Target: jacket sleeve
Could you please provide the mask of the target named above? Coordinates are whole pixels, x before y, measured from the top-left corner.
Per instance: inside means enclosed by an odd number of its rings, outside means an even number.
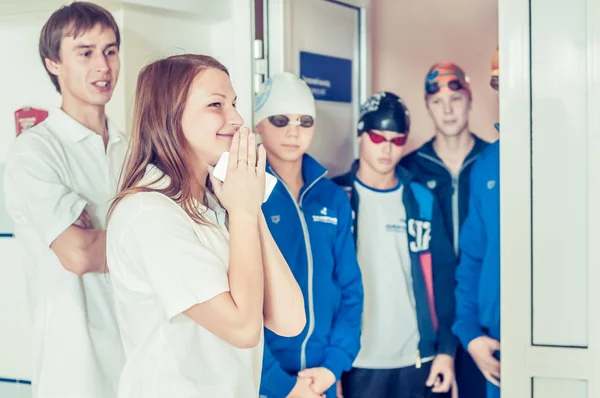
[[[478,187],[481,185],[478,181],[479,168],[477,163],[471,173],[469,205],[468,214],[461,231],[459,240],[460,244],[461,257],[456,273],[456,315],[453,327],[453,331],[460,340],[465,349],[473,339],[484,335],[478,321],[478,297],[480,273],[487,242],[487,238],[481,211],[481,201]]]
[[[455,314],[455,297],[454,293],[455,285],[456,256],[445,226],[443,217],[439,206],[435,198],[433,201],[431,235],[431,245],[434,293],[436,311],[439,323],[438,336],[438,353],[454,356],[458,342],[451,329]]]
[[[336,376],[336,380],[340,379],[342,372],[350,370],[353,362],[357,355],[360,347],[360,339],[363,303],[363,290],[361,273],[358,264],[352,232],[352,211],[346,195],[340,190],[339,196],[342,204],[338,216],[338,232],[334,246],[335,265],[334,274],[334,279],[341,291],[341,302],[333,323],[330,339],[330,344],[326,349],[324,362],[322,366],[330,370]]]
[[[295,376],[289,374],[281,368],[280,364],[272,354],[267,343],[264,344],[263,363],[261,380],[260,393],[261,395],[265,395],[270,398],[286,398],[294,387],[297,379]]]

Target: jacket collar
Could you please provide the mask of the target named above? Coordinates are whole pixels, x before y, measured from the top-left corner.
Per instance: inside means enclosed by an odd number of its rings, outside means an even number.
[[[310,187],[314,185],[317,181],[326,176],[327,172],[327,169],[321,165],[318,161],[309,155],[304,153],[302,160],[302,173],[304,181],[305,187]],[[278,175],[271,165],[267,161],[267,171],[273,174],[278,176]]]
[[[340,176],[335,179],[337,183],[343,186],[352,186],[356,177],[356,174],[359,168],[360,164],[360,160],[356,159],[353,163],[349,172]],[[405,168],[399,164],[396,167],[395,173],[399,181],[399,185],[404,185],[410,182],[413,178],[413,174]]]
[[[56,131],[63,136],[74,142],[80,142],[91,136],[97,136],[98,134],[84,126],[62,110],[61,107],[53,110],[47,119],[47,123]],[[116,126],[111,120],[107,118],[107,127],[109,139],[112,142],[120,141],[123,137]]]
[[[471,133],[475,141],[473,147],[465,159],[465,162],[469,161],[472,158],[477,156],[487,147],[488,143],[480,138],[476,134]],[[441,162],[441,160],[435,151],[433,144],[436,139],[435,136],[418,149],[417,153],[433,158]]]

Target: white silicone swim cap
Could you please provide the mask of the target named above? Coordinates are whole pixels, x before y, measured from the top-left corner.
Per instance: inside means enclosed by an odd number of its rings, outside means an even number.
[[[264,82],[261,86],[260,90],[256,96],[255,104],[254,123],[256,125],[269,116],[292,114],[307,115],[315,117],[316,115],[314,98],[310,89],[306,83],[294,74],[289,72],[284,72],[275,75]]]

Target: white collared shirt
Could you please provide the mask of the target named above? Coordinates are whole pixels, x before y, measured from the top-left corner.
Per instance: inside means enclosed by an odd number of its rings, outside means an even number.
[[[119,398],[257,398],[262,364],[263,338],[255,349],[239,349],[221,339],[181,313],[197,304],[205,302],[229,290],[229,235],[225,225],[225,210],[209,195],[209,207],[202,206],[201,211],[208,224],[198,224],[175,202],[159,192],[141,192],[129,195],[117,205],[111,217],[107,232],[107,259],[114,286],[116,310],[127,360],[119,385]],[[169,180],[156,166],[149,166],[141,183],[144,186],[156,181],[154,188],[167,186]]]
[[[124,362],[124,356],[118,330],[109,274],[90,273],[80,277],[66,270],[50,247],[51,243],[76,220],[84,209],[90,214],[96,229],[105,229],[106,213],[117,190],[117,182],[125,157],[127,141],[112,123],[108,122],[109,141],[106,150],[102,137],[82,125],[58,108],[43,122],[20,135],[11,148],[5,170],[5,187],[7,210],[14,223],[15,237],[22,251],[21,259],[26,278],[29,306],[32,310],[33,364],[33,398],[115,398],[118,378]]]

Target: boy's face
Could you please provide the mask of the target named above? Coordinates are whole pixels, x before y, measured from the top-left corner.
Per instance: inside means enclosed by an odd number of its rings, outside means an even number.
[[[407,138],[407,134],[390,131],[369,130],[363,133],[358,137],[360,148],[360,159],[361,163],[367,163],[370,168],[380,174],[388,174],[394,171],[396,166],[400,161],[404,153]]]
[[[278,159],[285,162],[294,162],[299,160],[306,153],[312,142],[315,131],[314,120],[311,116],[295,114],[288,114],[284,115],[278,115],[262,120],[256,127],[256,133],[261,135],[262,142],[269,157]]]
[[[435,94],[429,95],[426,100],[426,105],[435,125],[437,131],[445,136],[451,137],[459,134],[468,128],[469,112],[471,108],[471,102],[467,93],[463,90],[457,91],[441,91]]]
[[[97,26],[75,38],[71,36],[62,37],[60,53],[60,60],[57,62],[46,59],[46,66],[50,72],[57,76],[64,99],[72,99],[78,102],[98,106],[104,106],[110,100],[119,76],[120,66],[119,49],[117,45],[115,32],[100,25]]]

